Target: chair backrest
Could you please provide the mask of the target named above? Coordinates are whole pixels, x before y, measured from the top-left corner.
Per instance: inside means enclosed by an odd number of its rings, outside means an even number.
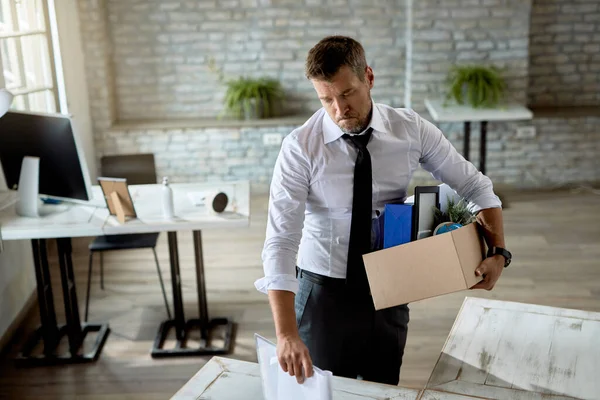
[[[101,167],[102,175],[106,177],[121,178],[127,179],[128,185],[145,184],[153,184],[157,183],[157,177],[155,163],[153,154],[134,154],[130,155],[123,155],[103,156],[101,159]]]

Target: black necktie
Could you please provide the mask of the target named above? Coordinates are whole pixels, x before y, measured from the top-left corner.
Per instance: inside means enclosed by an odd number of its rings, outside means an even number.
[[[346,282],[349,287],[359,293],[369,293],[369,287],[363,260],[362,255],[368,253],[371,247],[372,183],[372,173],[371,158],[367,146],[371,136],[372,128],[369,128],[365,134],[359,135],[343,135],[344,139],[348,140],[353,144],[357,151],[357,156],[354,171],[353,200],[351,226],[348,255],[347,272]]]

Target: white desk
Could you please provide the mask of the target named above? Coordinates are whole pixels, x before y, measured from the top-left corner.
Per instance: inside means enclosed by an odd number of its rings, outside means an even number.
[[[480,171],[485,174],[486,167],[485,165],[486,157],[487,123],[490,121],[506,121],[529,120],[533,118],[533,112],[520,104],[512,103],[496,108],[476,108],[466,105],[460,105],[452,104],[445,107],[443,99],[426,99],[424,103],[428,111],[436,122],[464,122],[464,134],[463,155],[467,160],[469,159],[471,122],[480,122]]]
[[[218,357],[214,357],[170,399],[179,400],[213,399],[218,400],[264,400],[258,364],[242,361]],[[404,400],[416,400],[419,394],[419,390],[409,389],[338,377],[333,377],[333,396],[335,400],[375,399]]]
[[[229,351],[232,323],[224,318],[209,319],[207,310],[201,234],[202,229],[248,226],[250,215],[250,187],[247,181],[194,184],[172,184],[176,218],[167,221],[162,217],[160,185],[145,185],[129,186],[138,218],[119,225],[115,216],[110,216],[99,187],[93,187],[94,199],[85,205],[75,204],[63,204],[55,206],[58,211],[42,218],[32,218],[20,217],[15,214],[15,204],[0,211],[0,239],[5,240],[31,239],[34,256],[41,326],[26,345],[18,361],[29,364],[50,364],[95,361],[99,355],[109,332],[108,324],[81,324],[79,314],[71,257],[71,237],[158,232],[168,232],[168,237],[175,316],[173,320],[164,321],[159,328],[151,356],[158,357],[182,355],[225,354]],[[186,321],[184,316],[176,232],[184,230],[193,231],[198,292],[199,318]],[[46,239],[56,239],[58,249],[65,306],[66,324],[60,327],[56,321],[46,250]],[[218,190],[228,194],[229,202],[224,212],[219,214],[210,214],[204,206],[195,206],[187,196],[189,192],[205,191]],[[212,347],[210,343],[210,329],[218,325],[226,325],[225,343],[223,347]],[[204,341],[199,348],[186,348],[187,332],[193,328],[199,328]],[[99,331],[94,350],[81,355],[81,346],[87,332]],[[161,348],[171,327],[176,330],[177,346],[173,351]],[[70,351],[65,355],[54,354],[63,335],[68,335]],[[30,354],[41,338],[44,343],[44,356],[34,356]]]
[[[56,208],[55,212],[41,218],[30,218],[20,217],[15,214],[15,203],[0,211],[0,231],[4,240],[18,240],[22,239],[97,236],[113,234],[164,232],[172,230],[192,230],[199,229],[248,226],[249,220],[249,182],[224,182],[212,184],[172,184],[176,217],[172,220],[165,220],[162,216],[162,211],[160,185],[133,185],[129,187],[136,211],[137,218],[120,225],[115,216],[110,216],[99,186],[92,186],[93,199],[87,204],[66,203],[55,206],[44,206],[48,208]],[[230,198],[230,202],[223,213],[215,215],[208,214],[204,206],[194,206],[187,196],[187,193],[205,191],[215,189],[225,192]]]
[[[494,399],[565,399],[569,398],[600,399],[600,313],[475,298],[466,298],[427,385],[427,388],[459,394]]]
[[[462,306],[426,386],[418,390],[334,377],[334,399],[457,400],[480,399],[515,400],[541,400],[600,399],[600,313],[564,309],[527,304],[467,297]],[[221,400],[236,399],[258,400],[263,398],[258,364],[215,357],[201,369],[173,396],[172,400],[209,399]]]
[[[221,357],[214,357],[202,368],[173,396],[170,400],[196,400],[200,399],[229,400],[264,400],[258,364]],[[419,389],[407,388],[345,378],[333,376],[333,400],[474,400],[478,398],[429,389]]]
[[[475,108],[465,105],[450,104],[444,107],[444,101],[440,99],[426,99],[425,104],[430,114],[436,121],[445,122],[460,122],[469,121],[473,122],[490,121],[505,121],[528,120],[533,118],[533,114],[528,108],[516,103],[511,103],[495,108]]]

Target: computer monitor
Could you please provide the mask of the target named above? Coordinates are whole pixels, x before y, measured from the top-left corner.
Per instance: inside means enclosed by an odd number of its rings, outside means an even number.
[[[81,201],[86,202],[92,198],[91,183],[85,159],[77,138],[73,131],[70,117],[65,115],[15,111],[11,110],[0,118],[0,160],[8,188],[16,190],[18,186],[24,156],[39,157],[39,194],[53,199]]]

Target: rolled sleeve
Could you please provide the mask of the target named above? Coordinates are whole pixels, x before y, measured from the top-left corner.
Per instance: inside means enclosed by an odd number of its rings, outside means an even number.
[[[269,290],[286,290],[297,294],[298,286],[296,275],[296,260],[302,234],[310,177],[310,163],[293,133],[285,138],[275,164],[270,192],[266,232],[266,237],[262,253],[263,268],[265,276],[255,282],[256,289],[266,294]]]
[[[463,157],[436,126],[415,113],[416,123],[418,127],[421,143],[421,157],[420,161],[423,168],[431,173],[434,178],[445,183],[455,190],[458,194],[468,202],[468,208],[473,214],[487,208],[499,208],[503,205],[498,197],[494,192],[492,181],[478,170],[474,165]]]
[[[298,281],[295,275],[288,275],[282,274],[280,275],[274,275],[266,276],[257,280],[255,284],[256,289],[261,292],[267,294],[269,290],[281,290],[293,292],[295,295],[298,291],[299,287]]]

